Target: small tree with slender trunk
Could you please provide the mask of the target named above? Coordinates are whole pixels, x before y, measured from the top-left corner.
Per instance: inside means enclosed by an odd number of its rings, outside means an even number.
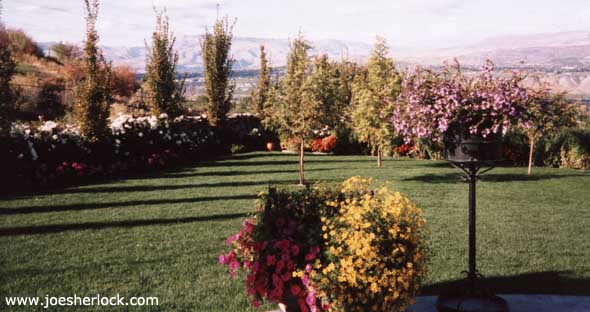
[[[297,39],[292,42],[287,61],[286,75],[281,81],[280,88],[281,94],[279,100],[275,102],[273,109],[273,117],[281,133],[286,137],[298,140],[299,146],[299,185],[305,185],[304,168],[304,153],[305,141],[314,136],[314,130],[322,129],[325,116],[324,90],[326,92],[326,75],[325,68],[320,67],[321,61],[316,61],[315,67],[312,66],[308,53],[311,48],[311,44],[300,35]]]
[[[98,0],[85,0],[86,16],[87,25],[85,46],[84,47],[84,77],[76,87],[76,94],[74,110],[77,123],[83,136],[92,141],[99,139],[105,135],[107,130],[107,124],[112,100],[110,87],[111,85],[111,64],[106,62],[98,47],[98,36],[95,25],[97,20],[99,5]]]
[[[575,126],[575,108],[567,103],[564,94],[552,95],[544,91],[535,94],[534,99],[530,102],[527,120],[521,125],[529,141],[528,175],[532,174],[533,159],[534,154],[535,144],[540,137],[552,134],[565,127],[571,127]]]
[[[178,53],[174,51],[175,38],[173,34],[169,29],[169,22],[165,12],[156,12],[156,28],[152,36],[152,45],[149,53],[147,57],[146,69],[145,88],[147,97],[146,102],[152,113],[157,116],[161,114],[166,114],[171,117],[179,116],[182,112],[181,106],[184,101],[184,79],[178,82],[176,80],[176,68],[179,58]]]
[[[261,120],[265,119],[265,112],[271,86],[272,67],[270,67],[267,59],[264,45],[260,45],[260,69],[259,78],[256,89],[252,91],[251,95],[252,103],[252,107],[255,114],[259,116]]]
[[[395,100],[401,89],[401,80],[399,75],[395,70],[394,64],[392,59],[388,57],[388,48],[384,39],[379,36],[367,65],[367,69],[365,75],[358,76],[353,85],[352,90],[352,96],[351,127],[361,141],[367,143],[371,149],[372,153],[377,156],[377,166],[381,167],[383,154],[390,154],[391,142],[394,134],[391,119],[391,114]]]
[[[217,20],[211,33],[208,30],[203,36],[201,42],[201,51],[203,59],[205,89],[208,100],[208,117],[209,123],[213,126],[219,126],[223,125],[227,114],[232,108],[232,99],[235,86],[231,80],[232,76],[232,67],[234,61],[230,54],[233,34],[233,29],[235,22],[230,22],[228,18]]]

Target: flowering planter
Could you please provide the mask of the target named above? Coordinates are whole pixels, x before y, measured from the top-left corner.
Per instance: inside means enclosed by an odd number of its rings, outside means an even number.
[[[493,162],[502,160],[502,150],[501,135],[496,135],[494,136],[489,136],[485,138],[477,136],[463,137],[459,136],[451,143],[446,145],[446,158],[448,161],[459,162]]]

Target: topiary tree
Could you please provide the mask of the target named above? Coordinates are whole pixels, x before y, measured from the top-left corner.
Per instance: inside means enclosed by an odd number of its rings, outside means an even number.
[[[110,86],[111,86],[111,64],[106,62],[97,45],[99,37],[95,27],[97,19],[99,7],[99,0],[85,0],[86,18],[87,23],[86,38],[84,46],[84,77],[78,84],[75,89],[75,98],[74,111],[77,123],[82,135],[92,141],[96,141],[106,134],[111,101],[112,102]]]
[[[389,154],[392,140],[394,134],[391,122],[391,116],[392,106],[397,96],[401,90],[401,78],[395,70],[394,64],[392,59],[388,57],[388,48],[384,39],[379,36],[367,65],[366,73],[358,77],[355,81],[352,88],[352,106],[351,117],[352,121],[351,125],[353,130],[361,141],[368,144],[372,153],[377,155],[377,166],[382,167],[382,158],[384,154]]]
[[[0,0],[0,135],[5,135],[9,134],[16,99],[16,95],[10,84],[15,71],[16,65],[9,48],[9,38],[1,19],[2,4]]]
[[[264,45],[260,45],[260,70],[258,83],[256,89],[251,92],[252,108],[254,113],[260,117],[262,121],[265,116],[265,111],[270,90],[271,86],[272,67],[270,67],[267,59]]]
[[[204,73],[205,91],[209,100],[208,107],[208,117],[209,123],[213,126],[220,126],[224,123],[227,113],[232,109],[232,99],[235,86],[231,80],[232,76],[232,68],[234,60],[230,55],[233,34],[233,29],[235,22],[231,23],[227,17],[226,18],[217,20],[213,28],[212,33],[206,32],[203,36],[201,42],[201,51],[203,59]]]
[[[174,51],[175,37],[170,31],[168,17],[162,12],[156,12],[156,28],[152,35],[152,45],[147,57],[145,83],[144,87],[146,92],[146,103],[150,109],[151,113],[157,116],[162,114],[166,114],[171,117],[179,116],[182,112],[182,104],[184,101],[184,79],[178,82],[176,80],[176,68],[179,58],[178,53]]]

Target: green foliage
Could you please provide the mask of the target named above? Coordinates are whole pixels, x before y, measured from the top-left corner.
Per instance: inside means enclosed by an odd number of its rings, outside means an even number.
[[[241,144],[232,144],[230,148],[231,155],[232,154],[237,154],[246,152],[247,150],[246,146]]]
[[[260,45],[260,71],[258,83],[256,89],[252,91],[251,95],[253,112],[261,118],[261,120],[266,118],[265,117],[267,101],[271,87],[271,83],[272,67],[269,66],[269,62],[266,58],[266,54],[264,45]]]
[[[323,112],[322,107],[321,94],[316,93],[322,89],[322,84],[321,69],[316,68],[312,74],[312,68],[308,54],[311,47],[310,43],[301,36],[292,42],[290,51],[288,57],[286,74],[280,83],[280,92],[277,103],[273,106],[275,119],[280,131],[284,136],[292,138],[305,139],[313,136],[313,131],[322,128]]]
[[[47,80],[42,82],[40,90],[37,96],[36,104],[38,112],[42,114],[46,119],[54,119],[61,117],[65,114],[65,110],[62,101],[62,94],[65,90],[65,85],[64,81],[59,79],[53,80]]]
[[[201,52],[203,57],[205,89],[209,101],[208,108],[208,119],[211,125],[216,126],[224,124],[227,113],[232,109],[232,99],[235,86],[231,80],[232,76],[232,68],[234,60],[230,55],[230,51],[232,42],[234,23],[230,23],[229,19],[227,18],[217,20],[213,28],[212,34],[208,31],[204,34],[201,43]]]
[[[179,82],[176,81],[176,68],[179,58],[178,53],[174,51],[175,37],[170,31],[168,17],[162,12],[157,12],[156,24],[156,28],[152,35],[152,45],[147,58],[145,84],[145,89],[147,97],[146,102],[152,114],[158,116],[162,114],[166,114],[171,117],[176,117],[182,113],[182,104],[184,101],[184,79]]]
[[[16,99],[16,95],[10,84],[11,81],[15,72],[16,63],[12,57],[11,51],[8,48],[8,36],[3,26],[0,23],[0,135],[6,135],[10,130],[10,126],[14,111],[14,107]]]
[[[75,102],[74,111],[79,128],[82,135],[92,141],[96,140],[102,137],[106,134],[111,101],[111,64],[106,62],[98,47],[98,35],[95,27],[97,18],[99,5],[98,0],[85,0],[86,16],[87,25],[86,38],[84,49],[84,78],[77,84],[75,92]]]
[[[335,69],[335,65],[329,61],[327,55],[323,55],[315,58],[312,72],[306,81],[304,93],[304,101],[308,101],[312,103],[309,108],[317,110],[316,114],[315,131],[327,125],[333,128],[338,125],[341,119],[342,113],[339,106],[339,81]]]
[[[367,143],[371,149],[372,153],[378,153],[389,154],[391,150],[391,141],[394,134],[391,119],[392,106],[397,96],[401,90],[401,80],[398,74],[395,70],[394,64],[392,59],[388,57],[388,49],[384,39],[378,37],[376,43],[364,74],[357,76],[352,87],[352,97],[353,105],[351,115],[352,122],[351,126],[361,141]]]
[[[547,166],[565,168],[590,169],[590,132],[588,131],[572,129],[564,129],[556,135],[544,141],[544,149],[542,153],[537,154],[538,160]]]

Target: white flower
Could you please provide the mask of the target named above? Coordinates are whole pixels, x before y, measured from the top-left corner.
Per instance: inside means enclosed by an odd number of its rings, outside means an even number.
[[[22,159],[24,156],[25,155],[21,153],[17,156],[19,158],[17,159]]]
[[[117,145],[120,145],[121,143],[122,142],[118,139],[116,139],[115,142]]]
[[[53,121],[46,121],[44,124],[38,127],[38,130],[42,132],[51,132],[57,127],[57,123]]]
[[[139,132],[138,136],[141,137],[143,137],[143,132]]]
[[[163,119],[168,118],[168,115],[165,113],[163,113],[159,115],[159,118]]]
[[[59,137],[55,134],[52,136],[53,141],[54,140],[58,140]]]
[[[182,142],[179,140],[177,140],[176,143],[178,145],[180,145]]]

